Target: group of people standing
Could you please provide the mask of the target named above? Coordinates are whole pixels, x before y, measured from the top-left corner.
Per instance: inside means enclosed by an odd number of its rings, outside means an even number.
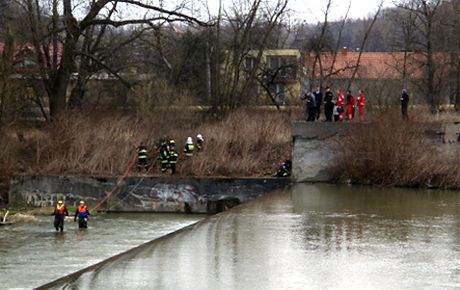
[[[359,120],[364,121],[364,113],[365,95],[363,90],[359,90],[359,94],[356,99],[356,101],[350,90],[346,90],[346,96],[338,89],[336,98],[330,88],[331,87],[327,87],[323,98],[323,93],[320,87],[317,87],[315,91],[309,91],[300,99],[305,100],[305,106],[307,117],[307,121],[312,121],[319,120],[321,113],[323,103],[324,106],[325,121],[331,122],[333,121],[338,122],[342,122],[346,119],[348,121],[352,121],[355,115],[356,106],[358,109]],[[346,113],[344,118],[345,111]]]
[[[171,174],[176,174],[176,165],[179,158],[179,154],[176,150],[176,144],[174,139],[164,135],[158,142],[155,147],[152,160],[156,160],[160,163],[161,171],[162,173],[166,173],[171,168]],[[140,171],[145,170],[145,172],[148,172],[150,168],[149,157],[149,151],[147,147],[142,141],[137,149],[138,161],[137,169]],[[195,147],[192,137],[188,137],[185,143],[183,148],[183,152],[186,157],[192,157],[194,153]],[[204,137],[199,133],[196,137],[196,148],[199,152],[203,149],[204,143]]]

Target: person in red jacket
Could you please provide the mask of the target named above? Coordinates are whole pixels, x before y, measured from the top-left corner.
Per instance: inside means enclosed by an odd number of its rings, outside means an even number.
[[[352,95],[350,90],[347,90],[346,102],[347,108],[347,119],[348,121],[352,121],[353,117],[353,113],[355,102],[353,95]]]
[[[68,217],[69,215],[68,211],[65,205],[61,199],[59,199],[56,205],[52,214],[50,214],[55,216],[54,222],[54,226],[57,232],[59,229],[61,233],[62,231],[63,233],[65,217]]]
[[[344,106],[344,97],[343,93],[339,90],[337,92],[337,103],[336,103],[338,115],[338,120],[339,122],[343,122],[343,117],[344,109],[343,104]]]
[[[359,94],[357,98],[358,114],[360,121],[363,121],[364,119],[364,112],[363,112],[365,100],[365,95],[363,90],[359,90]]]

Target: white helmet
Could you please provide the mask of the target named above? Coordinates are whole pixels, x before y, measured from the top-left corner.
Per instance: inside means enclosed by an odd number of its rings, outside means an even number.
[[[193,142],[192,143],[192,138],[190,137],[188,137],[186,143],[188,144],[192,144]]]
[[[205,140],[204,139],[201,134],[198,134],[197,137],[197,139],[201,140]]]

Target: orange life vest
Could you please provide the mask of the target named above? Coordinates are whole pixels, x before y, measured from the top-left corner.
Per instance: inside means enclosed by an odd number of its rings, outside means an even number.
[[[80,218],[87,217],[89,213],[88,212],[87,207],[86,205],[82,205],[77,208],[78,217]]]

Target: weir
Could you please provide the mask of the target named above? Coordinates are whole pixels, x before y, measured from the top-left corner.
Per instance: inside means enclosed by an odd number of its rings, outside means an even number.
[[[129,176],[124,179],[120,188],[100,209],[113,212],[158,212],[215,213],[247,201],[279,188],[285,187],[291,182],[288,178],[204,178],[133,176]],[[12,208],[53,206],[59,196],[64,198],[67,204],[75,204],[80,200],[86,201],[90,208],[103,199],[114,186],[117,179],[113,177],[56,176],[16,176],[11,182],[9,193],[9,204]]]

